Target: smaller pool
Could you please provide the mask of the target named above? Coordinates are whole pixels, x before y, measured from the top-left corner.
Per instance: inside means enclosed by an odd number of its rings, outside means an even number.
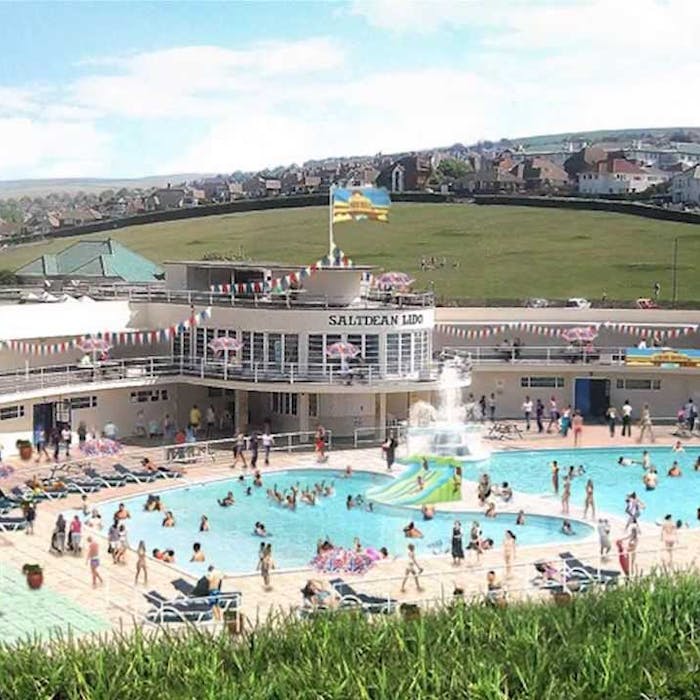
[[[135,548],[142,539],[150,552],[154,548],[176,550],[176,565],[198,577],[212,563],[231,574],[255,571],[261,539],[253,534],[255,521],[264,521],[269,533],[277,568],[306,567],[315,554],[318,539],[327,539],[339,546],[350,547],[357,536],[365,547],[387,547],[391,555],[404,555],[408,543],[401,529],[413,518],[424,534],[424,539],[413,540],[421,557],[449,550],[452,525],[459,518],[465,532],[465,547],[471,520],[478,519],[484,535],[500,547],[506,528],[516,532],[520,546],[572,540],[560,532],[561,518],[529,515],[525,526],[515,527],[515,515],[499,515],[494,519],[485,519],[482,513],[438,513],[432,521],[424,521],[415,509],[377,505],[373,513],[361,508],[346,509],[347,495],[365,494],[370,487],[386,483],[390,476],[358,472],[345,479],[340,471],[306,469],[263,474],[264,487],[254,489],[251,496],[244,495],[250,479],[243,482],[236,479],[171,489],[161,494],[165,507],[175,513],[175,528],[162,528],[162,513],[144,511],[145,496],[136,496],[124,501],[131,514],[128,524],[130,545]],[[274,485],[282,492],[297,484],[300,488],[322,482],[334,483],[335,495],[320,499],[315,507],[300,503],[295,511],[280,507],[268,499],[264,490]],[[200,542],[207,559],[205,563],[191,563],[190,559],[194,542]],[[216,502],[230,490],[235,494],[236,506],[222,509]],[[109,523],[116,503],[102,505],[103,522]],[[211,528],[209,532],[199,533],[200,518],[204,513],[208,516]],[[575,539],[589,535],[592,529],[581,524]]]

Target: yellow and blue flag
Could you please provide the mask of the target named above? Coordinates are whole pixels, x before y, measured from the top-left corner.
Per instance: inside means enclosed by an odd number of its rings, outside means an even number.
[[[360,187],[356,188],[338,188],[333,191],[333,223],[349,221],[369,220],[387,223],[389,207],[391,203],[388,192],[384,189],[369,187]]]

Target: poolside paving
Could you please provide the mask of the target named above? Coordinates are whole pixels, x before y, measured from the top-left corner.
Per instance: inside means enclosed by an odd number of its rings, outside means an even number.
[[[96,589],[91,586],[89,568],[84,558],[68,554],[56,556],[49,553],[50,536],[58,512],[80,507],[80,496],[74,495],[67,498],[40,504],[34,536],[21,533],[0,533],[0,575],[16,578],[25,562],[43,565],[46,593],[76,607],[77,613],[115,628],[129,627],[139,621],[149,607],[143,596],[144,591],[154,589],[166,596],[173,596],[172,580],[181,577],[193,581],[191,576],[174,566],[148,558],[148,586],[134,584],[135,553],[129,552],[126,565],[113,565],[106,551],[105,530],[99,533],[104,584]],[[467,595],[485,591],[487,570],[493,569],[505,580],[502,551],[498,548],[483,555],[479,562],[469,560],[462,566],[454,567],[448,554],[421,558],[424,573],[421,577],[422,592],[417,593],[410,581],[405,594],[400,593],[405,564],[402,551],[400,557],[381,562],[362,577],[345,575],[345,579],[361,591],[391,597],[402,601],[450,597],[455,586],[462,588]],[[224,590],[241,590],[245,614],[252,621],[266,617],[272,611],[297,607],[301,604],[300,590],[308,578],[329,579],[309,569],[284,572],[273,571],[272,590],[266,591],[258,574],[238,575],[225,578]],[[343,469],[350,463],[357,469],[384,472],[386,468],[379,448],[332,452],[327,463],[318,465],[310,453],[272,453],[272,466],[262,472],[297,467]],[[559,543],[519,548],[513,575],[506,583],[512,595],[542,595],[530,583],[535,572],[531,563],[539,559],[557,561],[563,546]],[[225,479],[243,472],[242,468],[230,469],[230,457],[220,452],[214,461],[208,461],[189,468],[185,480],[195,482]],[[658,529],[645,527],[640,540],[638,566],[641,573],[665,563]],[[573,446],[573,438],[529,433],[522,439],[491,443],[495,449],[557,448]],[[637,442],[617,436],[612,440],[604,426],[587,426],[584,433],[584,447],[619,447],[624,455],[624,448],[641,449]],[[700,540],[700,529],[680,531],[680,542],[673,559],[676,566],[694,566]],[[130,484],[117,490],[107,490],[89,497],[90,504],[163,490],[164,481],[153,484]],[[559,516],[559,504],[551,499],[517,493],[512,507]],[[594,535],[587,540],[572,542],[568,549],[580,558],[595,565],[599,562],[597,539]],[[446,505],[440,509],[477,509],[474,485],[465,484],[463,501]],[[150,454],[157,460],[161,451],[155,447],[128,447],[121,459]],[[3,596],[1,613],[14,604],[19,609],[32,604],[32,597]],[[676,440],[667,426],[658,429],[657,445],[672,444]],[[613,529],[612,540],[623,535],[624,521],[616,514],[609,514]],[[60,614],[52,615],[48,606],[46,627],[60,624]],[[21,478],[35,468],[18,466],[16,477]],[[572,518],[581,517],[581,507],[572,503]],[[612,557],[604,567],[617,569],[617,557]],[[94,630],[76,625],[73,629],[77,634]],[[106,529],[110,513],[102,513]],[[85,527],[83,541],[91,533]],[[446,531],[444,541],[449,542],[450,533]]]

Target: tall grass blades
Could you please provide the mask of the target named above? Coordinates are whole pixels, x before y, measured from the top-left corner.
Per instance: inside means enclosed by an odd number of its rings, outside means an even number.
[[[650,578],[605,594],[585,594],[563,607],[524,602],[504,609],[462,604],[406,622],[398,618],[339,612],[301,622],[294,617],[261,627],[242,638],[200,631],[120,634],[90,641],[63,639],[44,646],[37,641],[0,648],[0,699],[5,700],[51,699],[70,700],[114,700],[163,698],[328,699],[389,699],[467,698],[476,700],[523,699],[554,700],[651,698],[661,700],[697,700],[700,696],[700,588],[696,576],[685,574],[672,578]]]

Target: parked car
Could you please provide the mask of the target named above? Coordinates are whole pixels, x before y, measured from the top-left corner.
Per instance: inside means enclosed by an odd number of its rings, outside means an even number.
[[[549,300],[542,298],[530,298],[525,300],[524,306],[530,308],[545,308],[549,306]]]
[[[569,298],[566,302],[565,307],[570,308],[586,309],[591,308],[591,302],[584,298]]]

